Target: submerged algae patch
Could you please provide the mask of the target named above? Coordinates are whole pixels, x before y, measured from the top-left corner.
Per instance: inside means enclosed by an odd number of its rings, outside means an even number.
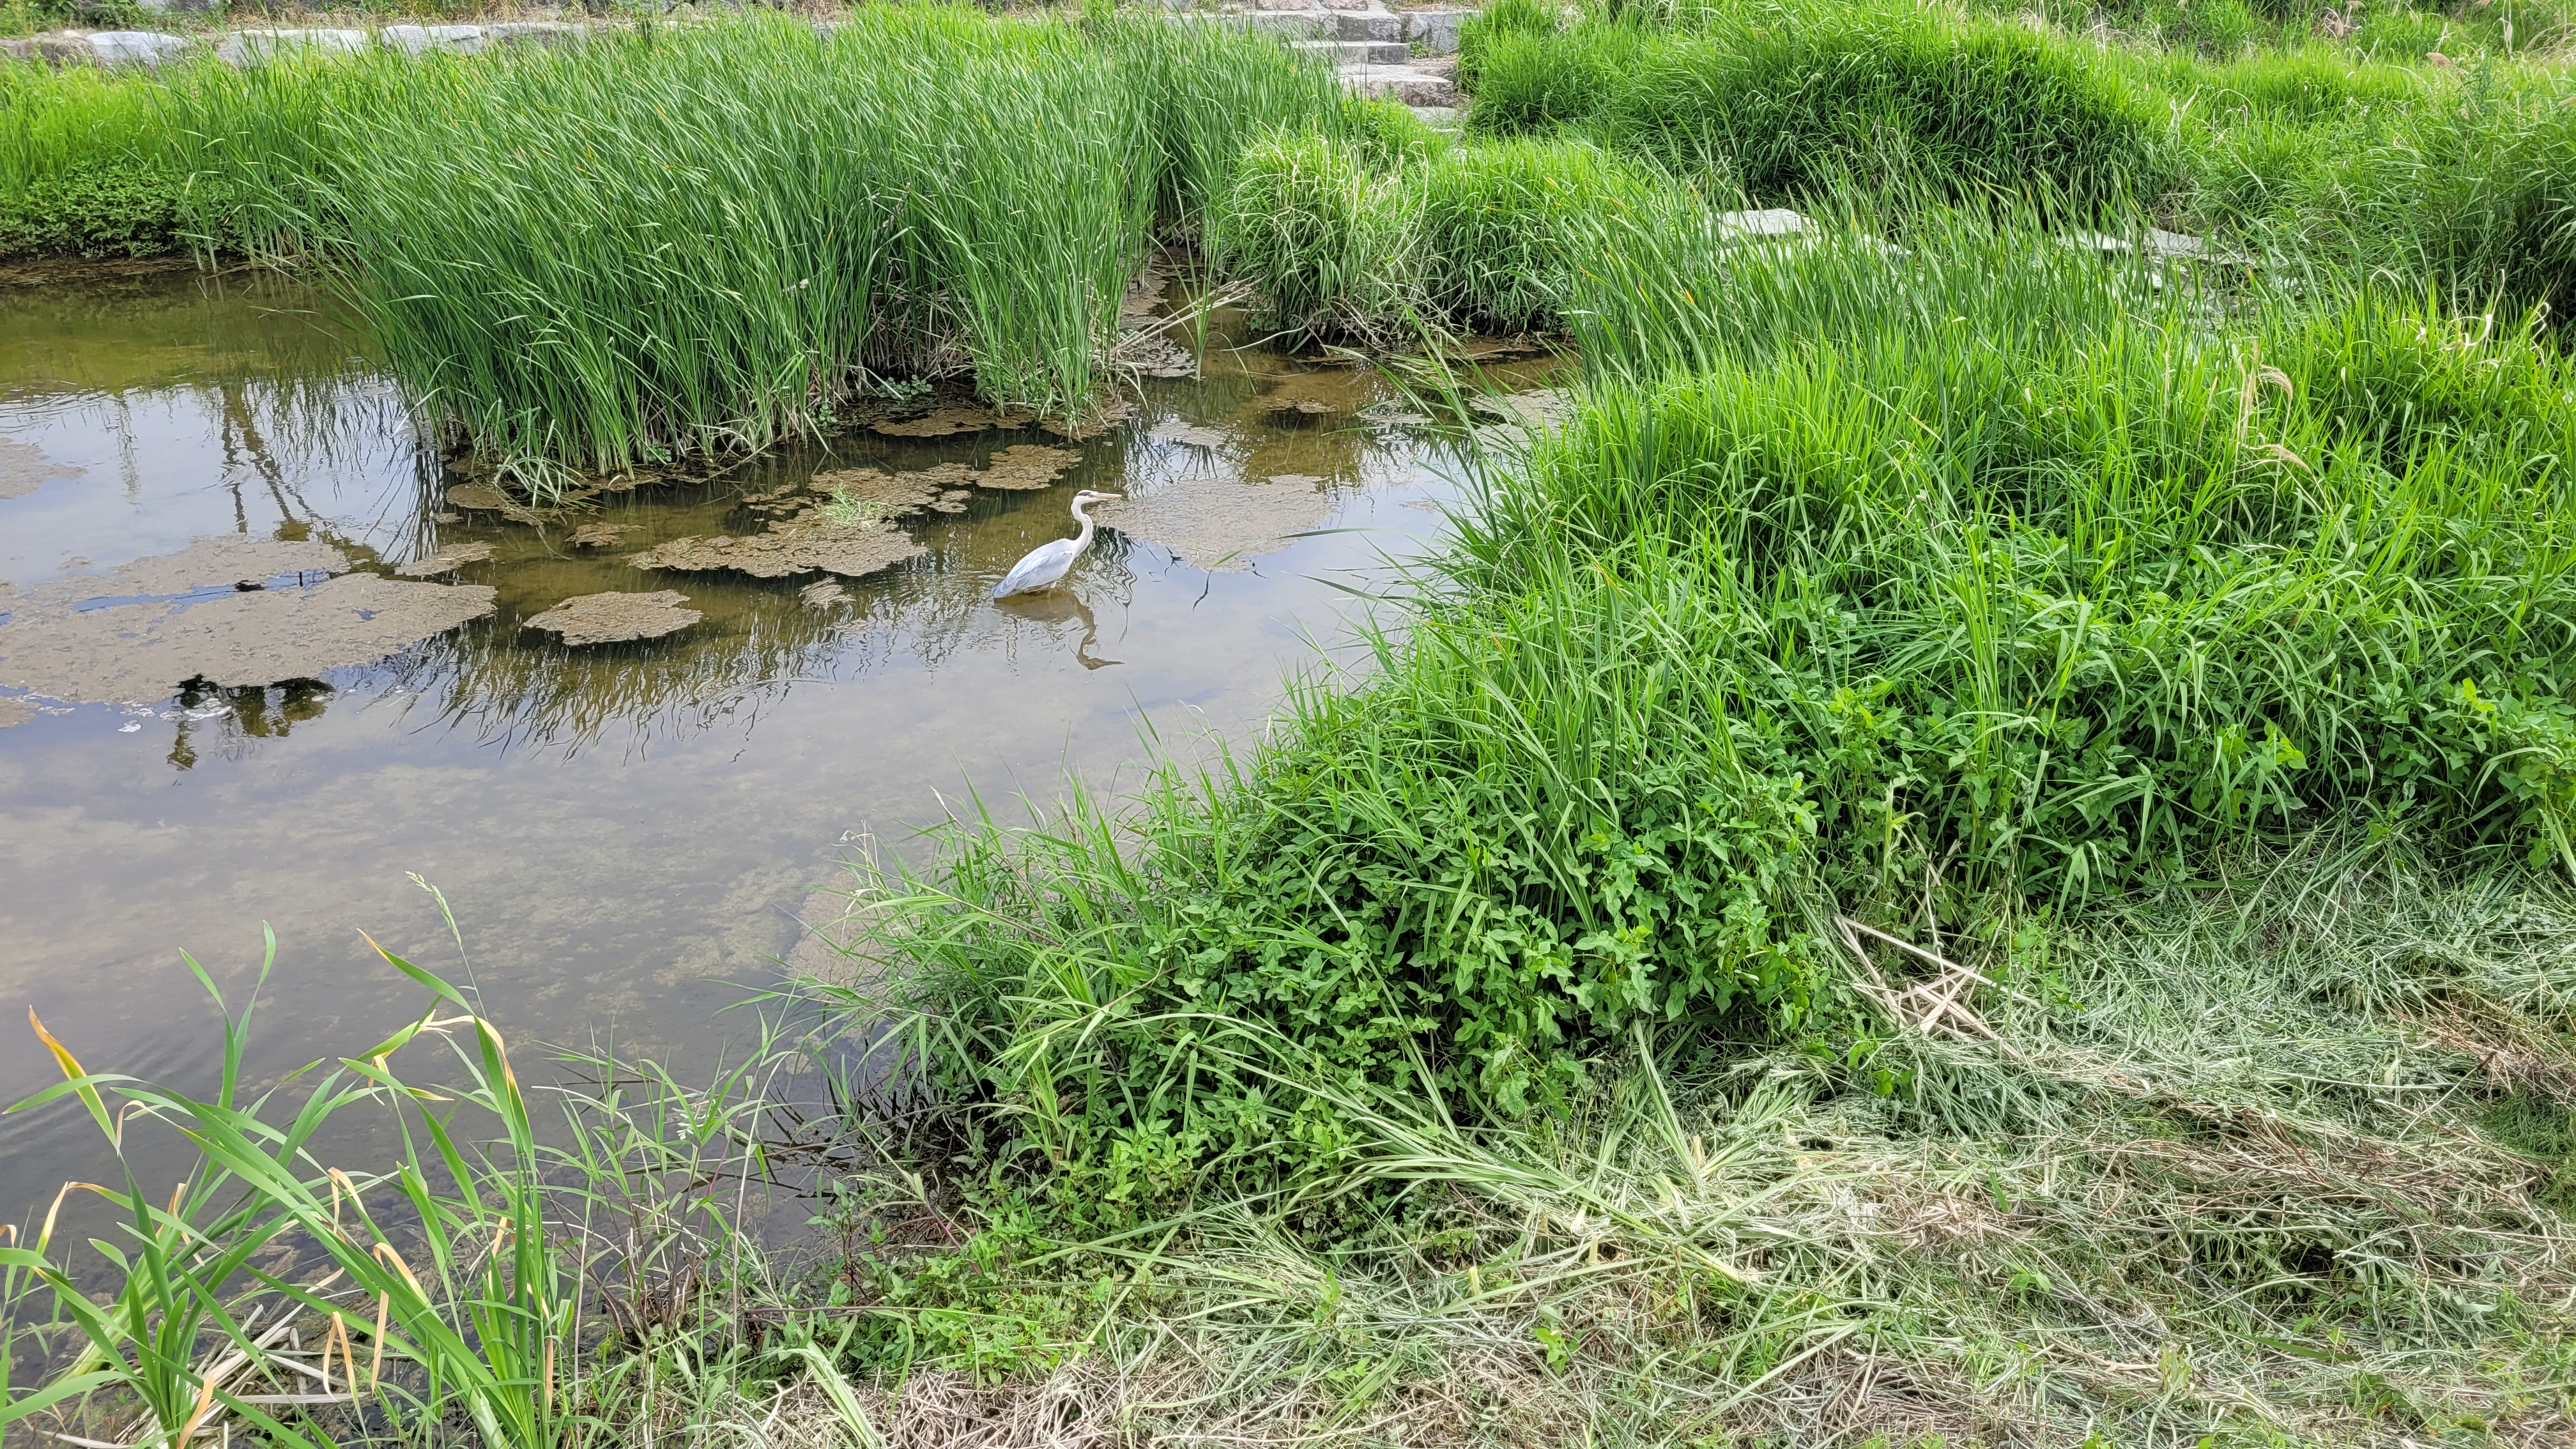
[[[676,538],[627,557],[635,567],[686,572],[733,571],[757,578],[776,578],[818,571],[852,578],[883,571],[926,551],[901,531],[876,521],[837,522],[817,510],[780,522],[764,533],[744,536],[695,536]]]
[[[141,559],[104,575],[61,580],[26,592],[0,627],[0,685],[59,700],[100,703],[156,703],[192,679],[223,687],[261,686],[373,662],[492,610],[494,589],[396,581],[371,574],[339,574],[310,587],[265,588],[261,580],[347,567],[341,551],[320,542],[205,538],[178,553]]]
[[[682,607],[689,597],[670,589],[650,592],[602,592],[570,598],[525,621],[524,627],[556,633],[567,646],[650,639],[674,633],[699,621],[703,616],[699,611]]]
[[[577,548],[602,548],[614,546],[627,536],[640,530],[640,525],[628,523],[594,522],[575,528],[568,541]]]
[[[996,412],[978,405],[936,407],[913,417],[872,421],[868,426],[881,435],[906,438],[930,438],[1000,429],[1014,429],[1028,426],[1036,421],[1035,413],[1020,411]]]

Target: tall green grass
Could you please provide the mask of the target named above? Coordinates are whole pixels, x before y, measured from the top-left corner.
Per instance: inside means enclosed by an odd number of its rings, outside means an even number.
[[[954,347],[989,400],[1062,412],[1084,407],[1098,388],[1123,286],[1158,227],[1185,226],[1256,126],[1331,111],[1329,85],[1273,47],[1207,29],[1002,23],[969,11],[901,7],[865,12],[823,39],[799,22],[745,23],[509,59],[412,67],[389,101],[324,117],[327,157],[309,172],[287,226],[365,301],[395,369],[491,453],[608,469],[665,452],[754,448],[809,429],[870,372],[933,368]],[[295,83],[288,67],[246,73],[201,130],[230,136],[228,117],[273,113],[263,89]]]
[[[1090,405],[1105,379],[1120,295],[1149,244],[1197,230],[1250,138],[1278,125],[1342,128],[1345,105],[1330,77],[1263,37],[1121,17],[1027,23],[927,5],[870,8],[821,37],[801,19],[764,17],[472,57],[304,57],[239,72],[208,63],[149,80],[26,83],[46,100],[7,163],[29,173],[97,156],[181,179],[199,245],[307,262],[340,281],[370,316],[394,371],[477,448],[542,484],[560,466],[606,471],[670,453],[754,449],[813,429],[872,374],[965,369],[988,400],[1066,414]]]
[[[2279,295],[2247,307],[2004,229],[1955,222],[1899,260],[1861,239],[1774,261],[1713,262],[1714,246],[1665,253],[1625,240],[1580,323],[1588,356],[1641,381],[1542,457],[1480,540],[1492,568],[1569,531],[1592,559],[1634,557],[1647,578],[1685,571],[1749,672],[1718,691],[1825,805],[1826,831],[1853,842],[1836,885],[1847,896],[1908,889],[1930,871],[2052,898],[2176,873],[2223,840],[2363,806],[2404,814],[2453,848],[2576,864],[2569,671],[2576,670],[2576,546],[2564,460],[2576,438],[2576,371],[2525,317],[2454,314],[2435,296],[2364,289],[2333,305]]]

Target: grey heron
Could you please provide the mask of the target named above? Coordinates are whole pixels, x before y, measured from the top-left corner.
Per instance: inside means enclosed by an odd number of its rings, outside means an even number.
[[[1076,492],[1071,501],[1071,513],[1081,527],[1076,537],[1051,541],[1027,553],[993,589],[993,597],[998,599],[1022,593],[1050,590],[1060,583],[1094,538],[1095,522],[1084,510],[1095,503],[1122,498],[1121,494],[1086,489]]]

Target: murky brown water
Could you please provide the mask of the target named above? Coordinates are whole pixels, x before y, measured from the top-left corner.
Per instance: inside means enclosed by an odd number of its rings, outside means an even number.
[[[276,279],[151,270],[0,282],[0,611],[0,666],[36,636],[44,598],[76,613],[141,597],[134,617],[234,606],[225,579],[138,595],[114,571],[215,535],[327,545],[368,577],[429,559],[435,584],[492,590],[490,612],[374,663],[330,668],[319,679],[71,705],[0,687],[0,1040],[22,1032],[28,1006],[91,1064],[204,1086],[220,1043],[179,951],[238,988],[256,965],[264,921],[280,944],[254,1052],[270,1070],[356,1049],[413,1012],[419,999],[359,942],[359,929],[426,964],[456,970],[455,951],[413,872],[445,891],[494,1014],[522,1039],[606,1043],[687,1062],[751,1028],[719,1014],[798,945],[800,913],[864,837],[900,843],[968,794],[1056,796],[1068,774],[1109,790],[1133,778],[1151,733],[1168,745],[1249,729],[1355,604],[1348,593],[1434,533],[1448,465],[1441,446],[1384,419],[1400,400],[1371,375],[1216,351],[1201,380],[1149,382],[1133,420],[1081,444],[1014,430],[913,439],[862,433],[707,482],[608,495],[587,511],[534,523],[450,507],[447,475],[351,327]],[[900,520],[920,554],[865,579],[646,571],[627,556],[676,538],[759,532],[777,513],[751,504],[828,469],[986,468],[1004,448],[1074,447],[1080,459],[1049,487],[941,493],[952,507]],[[0,1117],[0,1217],[98,1165],[94,1131],[76,1110]],[[571,647],[522,624],[577,595],[668,590],[701,617],[656,640]],[[995,605],[989,584],[1029,547],[1072,531],[1065,504],[1078,486],[1124,491],[1066,595]],[[56,1078],[24,1036],[0,1054],[0,1100],[15,1100]],[[320,573],[268,581],[309,595]]]

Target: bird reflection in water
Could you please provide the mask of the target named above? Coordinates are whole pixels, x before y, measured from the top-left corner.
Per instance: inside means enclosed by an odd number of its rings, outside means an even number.
[[[1125,662],[1098,657],[1091,652],[1096,642],[1097,624],[1092,608],[1078,596],[1068,591],[1051,590],[1014,595],[997,601],[998,608],[1016,617],[1051,626],[1078,620],[1084,630],[1075,652],[1075,660],[1087,669],[1093,670]]]

